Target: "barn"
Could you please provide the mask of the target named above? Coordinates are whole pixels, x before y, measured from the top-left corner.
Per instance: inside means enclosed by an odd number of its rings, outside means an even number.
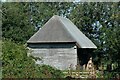
[[[37,60],[36,63],[39,64],[43,64],[50,65],[57,68],[61,70],[66,70],[71,64],[73,67],[73,69],[75,69],[75,65],[79,64],[82,65],[86,63],[89,59],[90,55],[89,55],[93,50],[97,48],[95,44],[80,31],[69,19],[65,18],[55,15],[50,19],[48,21],[45,25],[34,34],[27,42],[27,47],[32,51],[28,54],[30,55],[41,58],[41,60]]]

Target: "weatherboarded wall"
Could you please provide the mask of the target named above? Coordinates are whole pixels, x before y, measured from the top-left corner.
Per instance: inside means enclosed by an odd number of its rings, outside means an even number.
[[[29,44],[29,48],[31,52],[30,55],[33,55],[35,57],[39,57],[43,59],[41,61],[39,60],[36,61],[37,64],[45,64],[50,65],[59,69],[63,70],[68,69],[68,67],[72,64],[74,70],[75,68],[76,63],[77,65],[77,50],[75,44],[71,43],[70,44],[66,43],[68,44]]]

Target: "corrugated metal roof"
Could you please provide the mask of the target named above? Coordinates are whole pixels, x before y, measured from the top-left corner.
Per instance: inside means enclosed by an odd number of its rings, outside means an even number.
[[[76,42],[80,48],[97,48],[93,42],[89,39],[75,26],[69,19],[65,18],[64,18],[56,15],[52,17],[46,24],[31,37],[27,42],[28,43],[47,43],[62,42]]]

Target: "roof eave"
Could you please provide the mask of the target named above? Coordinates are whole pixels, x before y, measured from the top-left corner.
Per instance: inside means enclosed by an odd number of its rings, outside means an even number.
[[[77,42],[76,44],[78,47],[79,48],[84,48],[93,49],[97,49],[97,46],[93,45],[95,46],[86,46],[88,47],[84,46],[80,46]]]
[[[38,44],[43,43],[76,43],[73,41],[67,41],[55,42],[57,41],[51,42],[31,42],[27,41],[28,45],[29,43],[32,44],[40,43]]]

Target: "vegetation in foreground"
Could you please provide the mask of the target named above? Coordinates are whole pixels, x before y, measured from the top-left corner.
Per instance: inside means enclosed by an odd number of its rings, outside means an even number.
[[[64,78],[65,76],[67,77],[63,72],[65,71],[61,71],[48,65],[38,65],[34,63],[36,62],[34,62],[32,57],[30,56],[29,58],[27,55],[27,50],[26,46],[24,46],[21,44],[17,44],[9,40],[3,40],[2,45],[3,49],[2,50],[3,54],[2,55],[2,62],[3,60],[2,67],[2,78]],[[103,73],[99,72],[96,74],[97,78],[115,78],[117,73],[111,72],[107,72]],[[72,78],[71,76],[70,78]]]
[[[2,67],[2,73],[3,78],[60,78],[64,77],[64,73],[63,75],[62,71],[58,70],[57,69],[52,67],[48,65],[44,65],[40,66],[41,65],[36,65],[32,58],[27,56],[27,51],[26,47],[20,44],[17,44],[9,40],[4,40],[2,44],[3,49],[2,50],[3,54],[2,55],[2,62],[3,60]]]

